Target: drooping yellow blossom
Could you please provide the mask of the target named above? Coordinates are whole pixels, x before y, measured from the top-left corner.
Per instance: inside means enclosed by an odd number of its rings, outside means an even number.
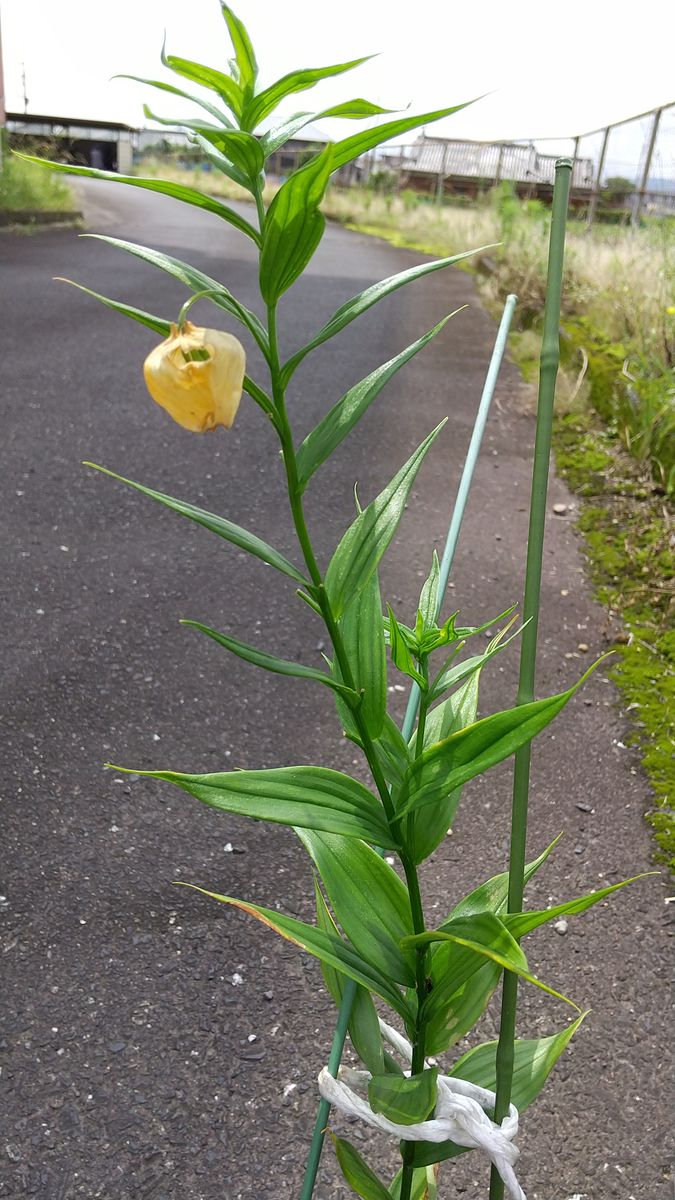
[[[174,420],[185,429],[200,433],[221,426],[228,428],[232,426],[241,398],[245,368],[245,351],[240,342],[230,333],[198,327],[186,322],[182,329],[172,323],[170,336],[150,353],[144,363],[144,378],[152,398],[169,413]]]

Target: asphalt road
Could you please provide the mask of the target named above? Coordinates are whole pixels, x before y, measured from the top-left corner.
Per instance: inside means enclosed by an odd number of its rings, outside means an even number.
[[[171,884],[181,878],[311,919],[310,870],[291,832],[216,814],[171,789],[103,771],[102,762],[196,771],[315,761],[360,773],[352,748],[339,740],[329,695],[299,681],[263,676],[176,622],[195,617],[289,657],[319,663],[323,637],[316,620],[281,577],[161,508],[79,465],[85,458],[225,514],[296,556],[275,445],[260,412],[245,399],[234,430],[200,438],[180,430],[145,394],[140,365],[156,337],[51,278],[61,274],[168,318],[175,317],[186,291],[166,276],[99,242],[52,230],[31,237],[2,236],[3,668],[2,1082],[0,1192],[3,1198],[153,1200],[283,1200],[296,1196],[316,1100],[315,1078],[327,1054],[332,1015],[317,966],[255,923]],[[566,935],[543,930],[526,944],[532,968],[593,1012],[521,1129],[521,1176],[530,1200],[657,1200],[667,1196],[668,936],[665,880],[652,877],[570,923]],[[471,306],[394,382],[312,487],[310,525],[323,563],[352,516],[355,479],[363,501],[372,497],[444,414],[451,418],[421,474],[383,577],[385,594],[403,618],[411,614],[434,545],[443,537],[495,330],[467,275],[453,269],[401,291],[322,349],[298,372],[290,408],[303,434],[344,390],[460,304]],[[649,869],[651,849],[642,814],[649,797],[614,690],[601,670],[535,747],[530,846],[536,853],[563,829],[565,837],[529,892],[538,907]],[[503,371],[459,547],[451,601],[469,623],[488,618],[521,597],[533,424],[530,395],[512,364]],[[162,248],[222,279],[246,304],[258,306],[249,244],[214,218],[130,189],[95,183],[82,189],[89,228]],[[567,687],[608,643],[607,615],[591,601],[571,511],[547,522],[539,692]],[[511,772],[505,766],[467,787],[458,823],[425,872],[426,901],[441,916],[466,890],[505,867]],[[282,337],[288,350],[301,343],[345,300],[371,282],[420,260],[418,256],[331,226],[309,272],[283,301]],[[569,1009],[525,988],[519,1025],[524,1036],[547,1034],[567,1023]],[[480,1157],[468,1154],[447,1169],[447,1195],[486,1197],[488,1170]],[[481,712],[512,703],[517,663],[512,654],[485,676]],[[317,1200],[347,1198],[328,1151]],[[554,480],[550,504],[572,499]],[[261,360],[250,347],[249,372],[261,378]],[[215,323],[214,310],[203,302],[196,316]]]

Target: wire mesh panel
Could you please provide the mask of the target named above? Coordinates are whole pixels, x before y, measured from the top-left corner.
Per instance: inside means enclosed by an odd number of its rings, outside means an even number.
[[[564,152],[575,159],[570,193],[572,206],[590,220],[638,222],[642,217],[675,215],[675,103],[606,127],[570,138]],[[387,172],[398,186],[434,193],[439,199],[448,194],[476,197],[501,182],[508,181],[521,196],[549,201],[551,197],[556,158],[561,146],[561,138],[554,141],[485,143],[422,135],[406,146],[385,146],[363,162],[359,177],[365,182],[375,169]]]

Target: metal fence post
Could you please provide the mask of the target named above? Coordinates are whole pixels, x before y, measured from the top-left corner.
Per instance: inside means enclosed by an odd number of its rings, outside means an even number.
[[[589,228],[593,224],[600,196],[602,184],[602,178],[605,164],[611,126],[606,126],[604,132],[597,172],[596,183],[591,196],[587,216]]]
[[[659,109],[655,112],[639,189],[635,196],[631,218],[631,223],[634,227],[638,226],[646,192],[655,144],[663,109]]]

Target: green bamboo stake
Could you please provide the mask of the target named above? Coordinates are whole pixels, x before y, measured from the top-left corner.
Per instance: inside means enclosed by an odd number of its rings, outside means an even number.
[[[508,295],[494,346],[452,514],[440,569],[437,608],[437,616],[441,611],[473,476],[500,368],[517,299],[516,295]],[[331,1108],[329,1102],[322,1098],[319,1104],[307,1161],[300,1200],[312,1200]],[[345,984],[327,1067],[330,1074],[336,1077],[340,1065],[357,986],[355,982],[348,979]],[[420,693],[417,684],[413,683],[402,728],[403,738],[408,741],[412,733],[419,705]]]
[[[541,351],[536,433],[531,496],[523,618],[525,622],[522,638],[517,704],[524,704],[534,700],[534,692],[544,533],[555,389],[560,355],[559,336],[565,235],[572,166],[572,160],[564,158],[556,162],[542,347]],[[529,743],[515,753],[509,874],[508,912],[522,912],[523,900],[531,752]],[[518,982],[516,974],[507,971],[504,975],[499,1039],[496,1057],[496,1098],[494,1120],[499,1123],[508,1114],[513,1074]],[[505,1184],[493,1166],[490,1179],[489,1200],[503,1200]]]

